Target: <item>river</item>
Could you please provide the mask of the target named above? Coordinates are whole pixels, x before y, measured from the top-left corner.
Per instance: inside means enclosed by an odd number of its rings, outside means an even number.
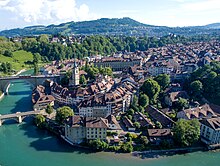
[[[37,129],[32,123],[32,119],[28,119],[24,123],[18,124],[13,121],[8,121],[0,127],[0,166],[50,166],[121,166],[190,166],[217,166],[220,162],[220,152],[199,152],[182,155],[177,155],[155,159],[142,159],[128,155],[100,152],[102,153],[93,153],[88,151],[77,149],[68,145],[68,144],[45,131]],[[32,106],[31,101],[31,86],[27,83],[20,81],[16,81],[11,84],[9,91],[9,95],[6,95],[0,103],[0,114],[10,113],[19,111],[22,112],[31,110]]]

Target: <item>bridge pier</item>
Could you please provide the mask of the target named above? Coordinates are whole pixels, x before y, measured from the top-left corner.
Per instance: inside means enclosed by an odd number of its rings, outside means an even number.
[[[22,123],[22,117],[20,116],[18,116],[18,123]]]

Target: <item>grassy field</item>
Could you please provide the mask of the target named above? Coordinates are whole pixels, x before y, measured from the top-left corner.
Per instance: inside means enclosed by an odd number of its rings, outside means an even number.
[[[0,54],[0,63],[4,62],[8,62],[12,64],[12,66],[13,70],[18,71],[22,70],[23,69],[28,69],[33,67],[26,62],[30,62],[33,61],[33,55],[32,53],[21,50],[19,51],[13,52],[13,57],[7,57],[3,55]],[[2,74],[3,75],[1,72],[0,75]]]
[[[25,62],[32,61],[33,61],[33,55],[32,53],[21,50],[22,51],[19,51],[13,52],[13,57],[7,57],[3,55],[0,54],[0,62],[8,62],[12,64],[13,69],[17,71],[22,69],[25,68],[29,68],[30,66],[31,65],[25,64]]]
[[[23,69],[29,69],[34,68],[32,67],[34,66],[27,62],[32,62],[33,60],[33,54],[29,52],[23,51],[25,50],[21,50],[19,51],[13,52],[13,57],[7,57],[3,55],[0,54],[0,65],[3,62],[8,62],[12,64],[12,68],[17,72]],[[45,63],[41,62],[37,65],[40,67],[42,67],[48,63]],[[6,75],[0,72],[0,76],[4,76]]]

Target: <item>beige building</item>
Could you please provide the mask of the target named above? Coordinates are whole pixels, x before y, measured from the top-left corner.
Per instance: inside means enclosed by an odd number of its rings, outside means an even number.
[[[67,121],[65,125],[65,138],[69,140],[71,142],[75,144],[78,144],[84,141],[86,137],[86,129],[84,125],[84,119],[82,117],[78,116],[74,116],[70,117]]]
[[[86,140],[88,141],[89,140],[98,139],[105,140],[107,135],[108,121],[107,119],[101,118],[84,117],[76,116],[72,116],[67,119],[65,126],[65,138],[70,142],[74,144],[79,144],[84,141]]]
[[[97,118],[87,117],[89,118],[85,118],[86,128],[86,139],[89,140],[96,139],[105,140],[107,135],[108,122],[107,119],[101,118]]]
[[[127,70],[128,72],[129,67],[132,66],[136,65],[141,66],[142,64],[142,59],[138,57],[123,58],[121,57],[105,57],[101,59],[96,59],[96,61],[94,63],[95,66],[99,67],[103,66],[101,67],[111,67],[113,71],[120,71]]]
[[[220,117],[215,117],[217,118],[212,118],[204,119],[200,122],[201,124],[201,128],[200,133],[201,137],[201,141],[204,142],[204,143],[209,145],[218,144],[220,145]]]

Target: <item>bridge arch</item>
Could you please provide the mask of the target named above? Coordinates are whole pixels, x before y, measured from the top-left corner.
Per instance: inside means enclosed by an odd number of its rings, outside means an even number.
[[[19,121],[17,117],[13,117],[15,118],[5,119],[1,119],[1,124],[2,126],[5,122],[10,121],[14,121],[15,123],[19,123]]]
[[[26,119],[27,118],[31,118],[29,117],[34,118],[35,118],[36,114],[31,114],[29,115],[21,116],[21,119],[22,121]]]

